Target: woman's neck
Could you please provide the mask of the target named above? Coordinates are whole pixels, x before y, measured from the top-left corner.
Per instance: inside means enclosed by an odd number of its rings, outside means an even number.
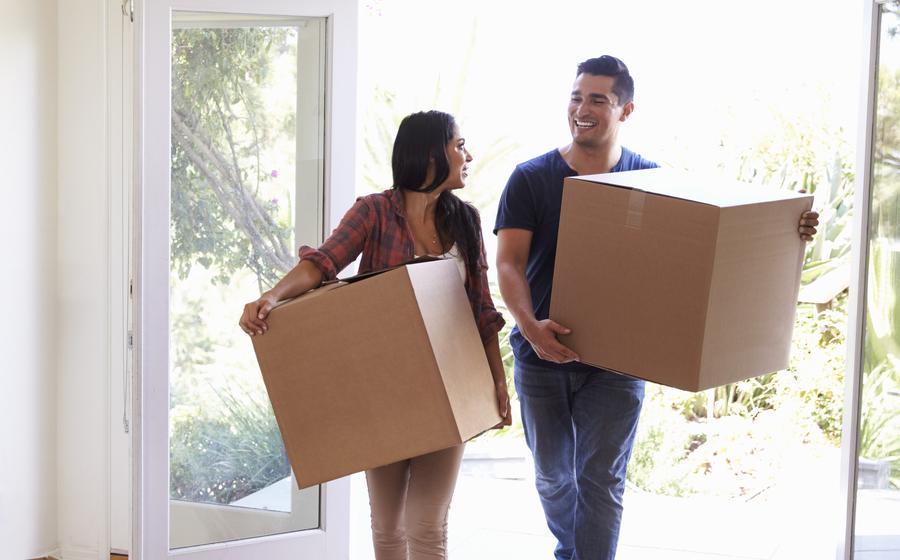
[[[408,220],[413,221],[418,224],[424,224],[430,221],[433,222],[435,215],[437,202],[440,192],[436,191],[425,193],[402,189],[404,200],[404,208]]]

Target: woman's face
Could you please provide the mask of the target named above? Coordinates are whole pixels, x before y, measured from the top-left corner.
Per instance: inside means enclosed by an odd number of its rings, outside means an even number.
[[[458,126],[454,126],[453,136],[447,144],[445,149],[449,166],[449,173],[447,178],[440,187],[441,190],[450,190],[463,188],[468,174],[468,164],[473,158],[465,146],[465,140],[460,134]]]

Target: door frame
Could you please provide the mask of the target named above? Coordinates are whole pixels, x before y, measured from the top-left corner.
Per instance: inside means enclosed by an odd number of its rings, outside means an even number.
[[[878,51],[880,40],[880,7],[886,0],[864,0],[861,36],[862,49],[861,56],[862,63],[855,172],[854,213],[852,227],[851,275],[848,317],[844,417],[842,435],[840,490],[840,516],[836,559],[851,560],[854,554],[854,543],[859,453],[859,435],[864,359],[864,340],[866,320],[869,226],[872,198],[873,150],[877,84]]]
[[[168,339],[159,333],[168,333],[168,242],[169,188],[149,189],[149,185],[169,185],[169,153],[144,140],[148,138],[169,138],[170,122],[153,116],[170,114],[170,95],[154,94],[163,82],[168,92],[170,76],[170,51],[153,43],[155,31],[170,27],[172,10],[328,17],[325,91],[324,199],[322,234],[333,228],[353,201],[357,179],[355,147],[358,129],[356,84],[358,7],[354,0],[307,0],[286,10],[287,0],[134,0],[135,84],[133,231],[133,327],[134,331],[132,417],[132,515],[131,558],[140,560],[179,557],[195,559],[276,557],[295,550],[301,540],[315,541],[316,558],[345,560],[349,554],[349,478],[322,485],[319,529],[169,551],[168,492],[168,421],[168,384]]]
[[[103,0],[106,12],[107,54],[107,103],[108,233],[108,319],[109,323],[108,390],[109,411],[107,430],[108,452],[107,539],[100,552],[128,553],[131,528],[130,508],[131,442],[131,381],[133,365],[130,340],[131,328],[130,314],[132,309],[129,292],[132,264],[131,260],[133,171],[133,79],[133,29],[126,13],[130,0]]]

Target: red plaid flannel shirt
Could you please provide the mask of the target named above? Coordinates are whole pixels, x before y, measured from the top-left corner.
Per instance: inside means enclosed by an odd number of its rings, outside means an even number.
[[[364,273],[400,265],[414,259],[414,241],[406,222],[402,193],[393,189],[389,189],[380,193],[359,197],[326,241],[317,249],[303,245],[299,251],[300,259],[310,261],[322,271],[325,280],[332,280],[362,252],[358,273]],[[486,274],[488,266],[484,246],[482,241],[478,271],[467,269],[465,287],[482,341],[486,340],[500,331],[505,322],[493,304]]]

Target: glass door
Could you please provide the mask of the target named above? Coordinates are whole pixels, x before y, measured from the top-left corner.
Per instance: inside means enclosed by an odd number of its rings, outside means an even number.
[[[863,85],[863,107],[860,130],[855,232],[856,259],[851,290],[855,300],[850,316],[846,419],[844,429],[844,481],[847,496],[845,521],[838,554],[838,559],[881,560],[900,558],[900,35],[900,0],[876,0],[865,3],[864,29],[866,70]]]
[[[356,23],[353,3],[322,2],[172,1],[145,2],[138,16],[142,33],[141,171],[139,309],[140,443],[137,492],[136,557],[247,558],[286,554],[327,559],[347,556],[347,481],[300,490],[293,477],[249,338],[236,325],[243,306],[273,284],[295,265],[298,245],[320,243],[328,221],[327,204],[332,199],[330,160],[337,154],[352,162],[353,128],[336,126],[326,111],[329,96],[328,79],[345,70],[330,65],[330,49],[355,47],[329,43],[337,28],[345,32]],[[337,153],[325,158],[335,139],[344,140]]]
[[[869,560],[900,558],[900,35],[900,2],[885,2],[877,6],[878,38],[872,149],[870,206],[868,216],[868,238],[861,248],[867,252],[865,303],[865,320],[862,324],[861,357],[862,371],[859,403],[858,447],[853,558]]]
[[[169,438],[170,442],[170,547],[179,548],[319,527],[319,488],[299,491],[292,477],[280,434],[246,335],[234,325],[235,308],[271,286],[292,268],[299,224],[311,225],[307,240],[317,243],[322,186],[322,133],[325,19],[172,11],[171,59],[170,309],[169,314],[170,354]],[[309,146],[309,153],[301,154],[301,146]]]

